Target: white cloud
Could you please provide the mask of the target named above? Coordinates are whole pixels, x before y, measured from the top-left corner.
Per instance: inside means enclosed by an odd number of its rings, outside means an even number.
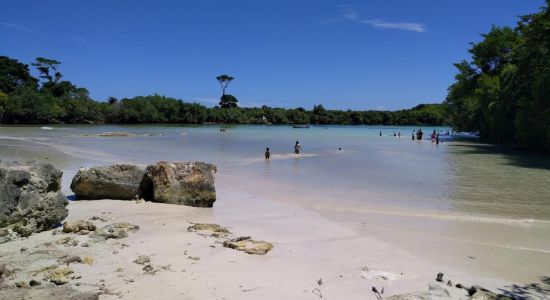
[[[376,19],[365,19],[361,18],[358,12],[357,12],[351,7],[347,5],[340,5],[338,11],[338,18],[329,20],[325,20],[324,23],[329,23],[345,21],[359,23],[367,24],[375,28],[382,29],[389,29],[410,31],[414,32],[419,33],[425,32],[427,29],[425,25],[420,23],[410,22],[390,22],[380,18]]]
[[[26,32],[28,33],[32,33],[36,32],[34,29],[23,26],[18,24],[5,22],[0,22],[0,25],[6,27],[20,31]]]
[[[373,20],[363,20],[363,22],[371,25],[374,27],[384,29],[394,29],[410,31],[421,33],[426,31],[426,27],[424,24],[408,22],[387,22],[382,19],[375,19]]]

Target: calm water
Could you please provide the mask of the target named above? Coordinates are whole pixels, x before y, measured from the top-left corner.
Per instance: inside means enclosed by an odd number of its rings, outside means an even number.
[[[543,157],[499,153],[491,147],[468,142],[452,142],[435,145],[428,140],[411,141],[411,132],[418,127],[346,126],[312,127],[308,129],[295,129],[288,126],[236,126],[223,133],[219,132],[219,126],[69,126],[63,125],[50,130],[37,127],[0,127],[0,137],[16,137],[24,140],[1,139],[1,153],[5,161],[23,156],[23,151],[16,150],[17,144],[30,141],[38,150],[53,147],[88,160],[82,161],[67,157],[50,158],[55,162],[60,162],[68,177],[78,166],[122,162],[146,164],[160,160],[199,160],[217,164],[220,175],[235,178],[234,183],[246,188],[255,189],[274,196],[290,197],[309,205],[357,208],[383,208],[387,210],[414,210],[463,215],[474,215],[528,219],[550,220],[550,161]],[[138,136],[109,138],[82,135],[123,130]],[[295,140],[300,140],[303,154],[298,158],[292,153]],[[263,159],[264,147],[270,147],[272,155],[270,162]],[[422,128],[425,133],[447,128]],[[401,139],[393,137],[393,132],[401,132]]]

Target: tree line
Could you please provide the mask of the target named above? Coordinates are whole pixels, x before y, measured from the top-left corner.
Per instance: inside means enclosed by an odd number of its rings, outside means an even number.
[[[448,108],[450,121],[457,130],[479,132],[481,139],[501,144],[510,144],[528,149],[550,152],[550,19],[549,0],[539,12],[521,17],[514,28],[493,26],[489,32],[482,35],[482,41],[473,44],[469,50],[472,58],[468,61],[464,60],[454,65],[458,70],[455,81],[450,87],[445,103]]]
[[[253,124],[310,124],[427,125],[440,125],[445,123],[446,112],[442,104],[423,104],[410,109],[395,111],[371,111],[329,110],[320,105],[315,105],[310,111],[300,107],[294,109],[276,108],[265,106],[254,108],[246,108],[238,107],[236,97],[225,93],[226,89],[233,77],[226,75],[216,77],[222,89],[220,105],[212,108],[206,106],[156,94],[131,98],[118,99],[111,97],[105,101],[95,101],[91,98],[87,89],[75,85],[64,79],[59,69],[60,61],[38,57],[31,65],[37,69],[40,78],[32,77],[29,66],[9,57],[0,56],[0,122],[4,124],[45,124],[60,123],[83,124],[110,123],[119,124],[160,123],[197,124],[212,123]]]

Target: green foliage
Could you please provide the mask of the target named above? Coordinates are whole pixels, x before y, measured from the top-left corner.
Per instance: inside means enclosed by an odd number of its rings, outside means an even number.
[[[516,28],[501,27],[493,27],[488,34],[484,34],[481,42],[472,45],[469,51],[472,55],[471,62],[465,61],[455,65],[459,69],[454,82],[449,88],[449,93],[446,100],[451,122],[457,130],[479,132],[483,139],[494,142],[514,144],[526,148],[550,152],[550,12],[547,5],[540,12],[522,17]]]
[[[24,86],[37,88],[37,80],[31,76],[27,65],[20,63],[16,60],[5,56],[0,56],[0,91],[6,94],[12,93],[18,88]]]
[[[219,104],[221,108],[236,108],[237,106],[238,101],[237,98],[232,95],[228,94],[224,94],[220,99],[220,100]]]

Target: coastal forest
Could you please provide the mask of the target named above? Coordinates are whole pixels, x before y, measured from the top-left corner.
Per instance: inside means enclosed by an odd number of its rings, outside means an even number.
[[[445,110],[441,104],[431,104],[419,105],[409,110],[391,111],[357,111],[327,110],[321,105],[315,105],[310,111],[300,107],[294,109],[274,108],[263,106],[259,108],[238,108],[236,97],[225,93],[225,89],[232,78],[227,75],[217,76],[222,88],[223,93],[220,99],[220,105],[212,108],[198,104],[156,94],[131,98],[118,99],[110,97],[104,101],[94,101],[86,88],[79,87],[64,78],[60,71],[61,62],[40,57],[30,65],[40,74],[37,79],[31,75],[29,66],[15,59],[0,55],[0,122],[6,124],[26,124],[81,123],[85,124],[106,123],[136,124],[141,123],[169,123],[192,124],[214,123],[245,124],[358,124],[435,125],[444,123]]]
[[[109,123],[133,124],[140,123],[169,123],[192,124],[216,123],[237,124],[309,124],[392,125],[451,125],[458,131],[477,132],[483,140],[500,144],[507,144],[540,151],[550,152],[550,12],[548,4],[536,13],[521,17],[514,28],[493,26],[488,33],[482,35],[482,40],[472,44],[469,50],[471,58],[455,64],[458,71],[452,84],[448,89],[448,97],[440,104],[421,104],[413,108],[395,111],[377,111],[327,110],[320,104],[308,110],[304,108],[274,108],[266,106],[253,108],[239,107],[237,97],[224,93],[233,77],[224,74],[216,77],[222,88],[221,104],[212,108],[199,104],[155,94],[151,95],[119,99],[112,97],[98,102],[91,98],[86,88],[77,86],[65,79],[60,69],[61,61],[40,57],[28,65],[8,56],[0,56],[0,124],[37,124],[70,123],[86,124]],[[36,70],[37,78],[31,74],[31,67]]]

